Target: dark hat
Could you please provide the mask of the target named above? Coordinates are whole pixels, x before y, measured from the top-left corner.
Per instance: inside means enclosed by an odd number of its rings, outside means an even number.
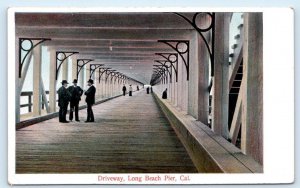
[[[61,84],[62,82],[62,86],[64,84],[70,84],[66,81],[68,80],[62,80]]]
[[[77,83],[77,79],[75,79],[74,78],[73,83]]]
[[[89,79],[88,82],[89,83],[93,84],[93,80],[91,79]]]

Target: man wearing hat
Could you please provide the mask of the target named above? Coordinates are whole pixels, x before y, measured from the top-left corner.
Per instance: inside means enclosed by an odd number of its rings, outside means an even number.
[[[93,85],[93,80],[91,79],[89,79],[87,83],[88,83],[89,88],[88,89],[85,93],[86,97],[87,109],[87,120],[84,122],[94,122],[94,116],[93,112],[92,107],[95,103],[95,97],[96,89]]]
[[[123,97],[124,96],[126,95],[126,91],[127,89],[125,85],[124,85],[122,89],[123,93]]]
[[[73,113],[75,110],[75,121],[80,121],[79,119],[78,112],[79,102],[81,99],[82,93],[83,95],[83,90],[78,86],[77,85],[77,79],[74,79],[73,84],[73,86],[70,86],[68,89],[71,94],[70,108],[69,119],[71,122],[73,119]]]
[[[59,122],[66,123],[68,123],[68,121],[66,121],[66,117],[68,105],[71,98],[71,95],[67,88],[68,84],[69,83],[65,80],[64,80],[60,83],[62,83],[62,88],[61,86],[57,92],[58,96],[58,105],[60,109],[59,110]]]

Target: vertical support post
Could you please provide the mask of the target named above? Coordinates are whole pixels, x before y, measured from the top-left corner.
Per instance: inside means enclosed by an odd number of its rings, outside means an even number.
[[[104,97],[105,90],[105,86],[104,83],[105,85],[103,78],[105,75],[105,74],[104,72],[101,76],[100,81],[100,89],[99,93],[102,100]]]
[[[113,95],[113,85],[112,74],[112,72],[109,76],[110,89],[109,90],[109,97],[112,97]]]
[[[197,119],[203,123],[206,124],[208,123],[209,103],[208,105],[209,97],[208,87],[209,83],[208,84],[209,76],[209,67],[210,55],[205,44],[205,41],[197,34],[197,61],[198,66],[196,70],[197,70],[198,80],[198,92],[197,90],[198,96],[198,100],[196,104],[198,104],[198,111],[197,115],[198,115]],[[189,92],[189,96],[193,95],[192,90],[190,94]],[[208,22],[208,20],[204,19],[203,22]],[[190,67],[191,71],[192,67]],[[190,92],[190,88],[189,86],[189,90]]]
[[[21,92],[23,88],[23,87],[27,74],[30,64],[32,57],[32,52],[30,52],[27,57],[25,61],[22,69],[23,69],[22,72],[19,84],[19,88]]]
[[[15,119],[16,123],[19,123],[20,121],[20,105],[21,91],[20,84],[19,73],[19,69],[21,69],[21,67],[19,67],[19,56],[21,55],[20,51],[21,52],[19,41],[19,38],[16,37],[15,42],[15,56],[16,54],[15,61],[15,68],[16,66],[15,73],[15,106]]]
[[[79,77],[79,86],[82,88],[84,88],[85,84],[84,73],[84,68],[82,71],[80,71],[78,79]]]
[[[77,59],[76,55],[72,55],[74,56],[71,56],[72,62],[72,81],[75,79],[77,79]],[[80,75],[79,76],[80,78]]]
[[[36,117],[41,115],[41,103],[42,105],[41,96],[41,79],[42,63],[41,59],[42,61],[42,45],[37,45],[33,50],[33,57],[34,55],[33,64],[33,117]]]
[[[50,66],[49,83],[49,102],[50,112],[52,113],[56,112],[56,82],[57,84],[56,77],[56,53],[55,49],[50,48],[48,50],[50,54]]]
[[[41,89],[42,103],[42,109],[45,109],[46,107],[46,112],[48,113],[50,112],[50,108],[49,107],[46,93],[43,80],[41,76],[40,80],[42,81],[40,81],[41,85]]]
[[[43,95],[42,97],[42,111],[44,108],[44,100],[45,102]]]
[[[251,156],[257,161],[263,165],[263,17],[262,13],[245,13],[244,20],[244,34],[243,57],[243,81],[244,87],[243,93],[242,116],[242,130],[241,135],[242,139],[241,144],[242,151],[246,154]]]
[[[105,71],[102,75],[100,83],[101,81],[102,83],[102,90],[103,88],[102,94],[102,98],[106,98],[106,82],[105,81],[106,73]]]
[[[32,112],[32,102],[31,95],[28,95],[28,103],[29,107],[28,105],[28,111],[29,113]]]
[[[187,73],[185,69],[185,66],[182,61],[180,64],[179,62],[181,68],[182,78],[182,91],[183,93],[181,97],[182,97],[183,102],[183,106],[182,108],[183,112],[187,113],[188,107],[188,95],[189,91],[188,84],[189,86],[189,81],[185,79],[187,77]]]
[[[69,58],[68,58],[65,60],[66,62],[62,64],[62,80],[68,80],[68,72]]]
[[[104,83],[105,81],[105,98],[108,98],[109,96],[109,77],[108,75],[108,79],[105,79],[108,73],[107,71],[103,74],[105,74]]]
[[[173,76],[171,77],[173,86],[173,102],[174,106],[177,106],[177,84],[175,76],[175,73],[171,75]]]
[[[100,85],[98,81],[99,79],[99,75],[100,77],[99,73],[98,69],[94,71],[96,72],[94,73],[95,77],[94,82],[96,89],[97,93],[96,91],[96,99],[99,99],[100,97],[100,92],[101,88],[100,90]]]
[[[202,38],[195,32],[192,39],[190,42],[191,47],[190,48],[190,71],[188,85],[188,113],[206,125],[208,122],[208,101],[209,97],[208,88],[209,66],[209,59],[210,57],[204,42]]]
[[[103,85],[104,89],[103,96],[105,98],[107,98],[107,90],[108,92],[107,88],[107,84],[108,84],[105,79],[107,75],[107,72],[105,71],[102,76],[103,81]]]
[[[86,76],[85,74],[86,80],[85,78],[84,88],[88,87],[86,86],[87,84],[86,85],[87,82],[90,78],[90,72],[89,63],[85,65],[86,69],[85,67],[85,72]]]
[[[227,139],[229,135],[228,124],[228,116],[229,98],[228,93],[229,95],[228,76],[229,66],[228,62],[229,56],[229,33],[230,17],[229,13],[215,13],[215,41],[217,41],[217,45],[214,45],[214,70],[213,85],[212,108],[212,130],[217,134],[222,136]]]

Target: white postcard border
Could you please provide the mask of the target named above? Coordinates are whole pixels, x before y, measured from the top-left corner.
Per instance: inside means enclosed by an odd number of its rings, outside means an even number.
[[[294,181],[294,74],[294,11],[290,8],[183,8],[117,8],[113,7],[109,8],[73,8],[17,7],[8,9],[8,118],[8,182],[11,184],[238,184],[271,183],[290,183]],[[264,36],[263,47],[264,62],[263,69],[264,115],[264,173],[260,174],[156,174],[162,178],[166,175],[175,176],[177,180],[176,182],[161,181],[153,182],[135,182],[99,181],[99,176],[102,175],[110,177],[123,177],[128,179],[128,175],[145,177],[146,174],[15,174],[15,85],[10,83],[15,80],[15,39],[14,16],[15,12],[166,12],[164,11],[173,12],[179,11],[185,12],[263,12],[264,22],[263,26]],[[180,176],[189,176],[191,181],[180,181]]]

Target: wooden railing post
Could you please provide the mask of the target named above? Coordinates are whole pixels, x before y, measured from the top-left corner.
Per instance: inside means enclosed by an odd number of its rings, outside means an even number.
[[[28,112],[32,112],[32,100],[31,95],[28,95]]]

